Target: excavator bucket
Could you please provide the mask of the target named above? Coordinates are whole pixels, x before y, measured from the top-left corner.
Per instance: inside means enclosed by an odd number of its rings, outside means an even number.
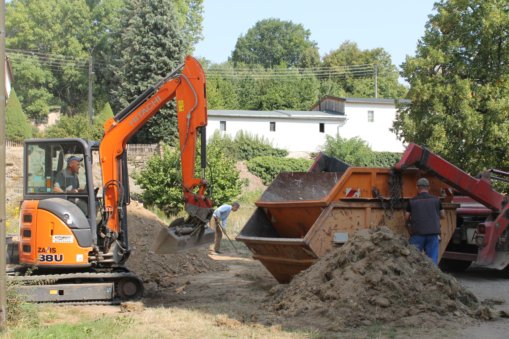
[[[198,226],[191,224],[185,222],[183,218],[179,218],[171,223],[169,227],[163,227],[158,234],[152,246],[152,251],[157,254],[172,254],[211,244],[214,240],[215,232],[211,229],[205,223]]]

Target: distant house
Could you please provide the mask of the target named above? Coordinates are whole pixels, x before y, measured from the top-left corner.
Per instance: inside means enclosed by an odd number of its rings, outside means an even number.
[[[347,138],[359,137],[368,143],[374,151],[379,151],[403,152],[405,147],[402,142],[398,140],[393,131],[393,123],[396,119],[397,113],[396,103],[394,99],[356,98],[342,98],[330,96],[326,96],[313,106],[310,110],[342,114],[347,117],[347,121],[340,131],[340,137]],[[405,102],[409,100],[400,100]]]
[[[275,147],[284,148],[291,152],[316,152],[324,145],[327,135],[334,136],[338,134],[345,138],[351,138],[357,136],[369,143],[373,150],[400,152],[404,150],[404,146],[391,131],[392,125],[396,115],[395,101],[391,99],[363,99],[324,97],[308,111],[287,111],[283,110],[269,111],[223,110],[209,110],[207,132],[210,137],[216,130],[233,137],[241,130],[251,134],[266,137]]]

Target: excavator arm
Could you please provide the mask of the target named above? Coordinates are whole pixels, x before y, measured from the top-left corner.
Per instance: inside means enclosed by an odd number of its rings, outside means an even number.
[[[185,60],[184,64],[170,74],[154,86],[148,89],[126,108],[104,124],[104,135],[99,148],[102,171],[104,206],[107,228],[117,235],[121,232],[122,219],[124,218],[123,203],[126,187],[123,187],[122,182],[128,182],[123,177],[123,158],[128,140],[138,131],[166,104],[171,100],[176,99],[178,127],[180,143],[183,195],[188,213],[190,214],[197,227],[203,227],[210,219],[212,203],[205,195],[207,184],[204,178],[205,164],[205,127],[207,123],[206,82],[204,71],[198,61],[189,55]],[[202,171],[201,178],[195,177],[195,163],[197,135],[200,131],[202,139],[201,163]]]

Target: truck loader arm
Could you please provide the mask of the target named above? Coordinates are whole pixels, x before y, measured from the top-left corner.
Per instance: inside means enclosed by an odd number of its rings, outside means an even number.
[[[477,262],[483,265],[491,265],[495,259],[496,251],[496,247],[499,240],[504,241],[501,236],[506,230],[509,224],[509,209],[508,200],[506,196],[494,190],[489,181],[485,178],[478,179],[471,176],[457,167],[435,154],[424,148],[415,144],[410,143],[403,155],[401,159],[394,167],[395,170],[403,171],[409,167],[414,166],[432,173],[448,184],[452,187],[460,191],[492,210],[495,217],[486,221],[482,224],[483,230],[479,233],[484,234],[484,239],[479,251]]]

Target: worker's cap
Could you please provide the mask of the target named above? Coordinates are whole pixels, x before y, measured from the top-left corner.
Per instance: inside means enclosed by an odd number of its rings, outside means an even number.
[[[428,179],[424,178],[419,178],[417,181],[417,186],[422,187],[429,187],[429,183]]]
[[[67,158],[67,163],[69,163],[74,160],[80,162],[84,159],[83,158],[76,156],[71,156]]]

